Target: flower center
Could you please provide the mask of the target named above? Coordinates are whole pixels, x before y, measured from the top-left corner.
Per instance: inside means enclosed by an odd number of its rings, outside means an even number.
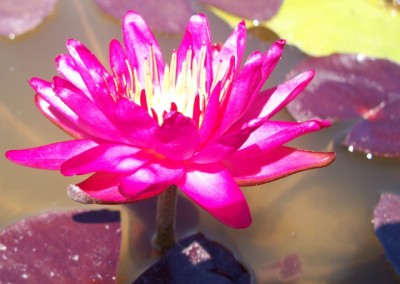
[[[221,81],[221,90],[219,96],[219,103],[222,105],[230,91],[230,86],[233,79],[234,67],[235,63],[232,59],[225,71],[222,71],[222,61],[217,65],[214,76],[210,76],[211,80],[210,87],[207,87],[207,72],[213,72],[206,69],[206,46],[202,45],[198,58],[193,57],[193,49],[189,48],[184,59],[181,64],[180,68],[178,67],[177,52],[173,51],[170,64],[165,64],[164,73],[160,74],[159,69],[153,47],[151,46],[148,57],[146,57],[143,66],[143,79],[139,80],[137,69],[131,67],[130,63],[126,59],[125,61],[129,74],[128,80],[123,74],[121,78],[114,69],[113,79],[118,96],[126,97],[146,109],[151,116],[161,125],[165,114],[171,111],[177,111],[188,117],[192,118],[198,127],[201,126],[210,95],[214,90],[217,83]]]

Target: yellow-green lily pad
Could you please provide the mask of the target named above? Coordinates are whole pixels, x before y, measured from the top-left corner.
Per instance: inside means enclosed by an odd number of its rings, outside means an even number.
[[[296,46],[306,53],[313,56],[323,56],[335,53],[359,53],[375,57],[384,58],[400,62],[400,2],[385,0],[340,0],[334,1],[306,0],[300,1],[294,0],[285,0],[276,16],[267,22],[248,21],[247,26],[250,27],[259,25],[271,29],[281,37],[286,39],[288,43]],[[240,19],[215,8],[210,9],[230,24],[234,25]]]

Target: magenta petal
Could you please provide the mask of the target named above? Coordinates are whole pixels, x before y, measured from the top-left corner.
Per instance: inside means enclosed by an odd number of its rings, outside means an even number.
[[[140,154],[140,149],[125,145],[115,144],[102,144],[89,149],[69,159],[62,164],[60,170],[62,174],[67,176],[76,175],[80,175],[97,172],[133,173],[149,159]]]
[[[91,176],[82,182],[76,185],[70,185],[67,190],[69,197],[73,200],[81,203],[88,204],[96,203],[97,204],[117,204],[133,202],[127,198],[119,192],[119,180],[120,176],[118,174],[110,173],[96,173]]]
[[[262,74],[263,56],[258,52],[254,52],[248,59],[233,83],[231,92],[229,96],[226,108],[222,113],[220,113],[221,120],[217,135],[224,133],[241,115],[242,111],[253,95],[259,91],[264,83]]]
[[[242,186],[248,186],[260,184],[272,181],[300,171],[327,166],[335,159],[335,153],[331,152],[315,152],[303,150],[283,146],[273,151],[264,153],[265,154],[253,157],[241,159],[224,161],[224,163],[238,184]]]
[[[179,47],[177,53],[177,75],[181,72],[182,68],[182,64],[186,58],[187,52],[191,49],[193,53],[192,58],[198,62],[200,62],[201,50],[205,48],[205,66],[199,66],[201,67],[205,67],[206,71],[205,73],[206,79],[206,91],[209,92],[213,76],[212,71],[211,44],[211,36],[209,24],[207,19],[204,15],[201,14],[197,15],[193,15],[190,20],[187,26],[185,34]]]
[[[98,144],[91,140],[74,140],[70,141],[60,142],[43,146],[28,149],[16,150],[11,150],[6,153],[6,158],[13,162],[24,166],[42,169],[53,170],[59,170],[62,163],[66,160],[98,145]]]
[[[154,139],[154,150],[159,153],[164,155],[169,158],[177,160],[183,160],[191,158],[198,148],[200,140],[199,132],[197,127],[191,118],[186,117],[178,112],[171,112],[164,117],[164,121],[162,125],[156,129]]]
[[[222,136],[214,140],[208,142],[191,160],[202,164],[205,163],[211,163],[223,160],[234,152],[241,147],[255,129],[256,129],[262,124],[262,120],[254,120],[244,124],[240,129],[232,129],[228,132]]]
[[[120,189],[121,193],[129,199],[137,201],[149,198],[159,194],[172,185],[177,184],[183,173],[183,168],[181,162],[168,160],[154,160],[141,168],[132,175],[123,177],[120,180],[121,184]]]
[[[51,83],[38,78],[34,78],[30,80],[30,84],[37,93],[35,100],[36,100],[36,105],[42,113],[62,129],[76,138],[81,138],[90,136],[86,132],[81,129],[78,122],[78,116],[58,97],[56,95],[52,87]]]
[[[54,78],[55,91],[57,95],[79,118],[79,124],[89,133],[96,137],[111,141],[118,141],[123,142],[125,141],[118,130],[98,107],[95,103],[94,103],[78,89],[73,85],[67,81],[58,77]]]
[[[151,55],[151,51],[154,52],[156,66],[162,78],[164,67],[164,63],[158,42],[142,17],[138,14],[130,10],[125,16],[123,20],[123,36],[127,55],[131,68],[137,70],[140,82],[144,83],[144,65],[148,64],[148,60]]]
[[[76,69],[80,74],[90,94],[92,99],[102,111],[108,114],[112,111],[113,99],[110,95],[110,92],[115,93],[112,77],[109,73],[103,66],[93,53],[77,40],[71,39],[67,41],[67,48],[73,60]]]
[[[271,121],[267,121],[253,132],[251,134],[247,141],[243,144],[241,148],[227,159],[243,159],[263,154],[281,146],[302,135],[319,130],[322,128],[330,126],[330,122],[326,121],[316,121],[308,121],[303,123],[295,122]]]
[[[215,75],[219,65],[221,65],[221,74],[223,75],[225,74],[232,56],[235,58],[235,66],[239,71],[238,67],[240,67],[242,59],[244,54],[246,42],[246,29],[245,22],[243,21],[238,24],[238,25],[224,44],[218,54],[214,57],[213,62],[213,72]]]
[[[134,86],[134,82],[131,82],[131,77],[130,70],[128,69],[126,53],[118,40],[113,39],[110,43],[109,50],[109,61],[112,72],[115,77],[117,86],[115,86],[120,92],[118,93],[126,93],[126,88],[128,87],[132,88]]]
[[[219,163],[199,165],[193,164],[186,168],[186,177],[179,186],[185,194],[213,216],[224,224],[234,228],[247,228],[251,223],[251,214],[245,198],[241,190],[225,167]]]
[[[243,120],[260,117],[270,118],[288,104],[305,89],[314,77],[315,73],[312,69],[309,71],[305,72],[286,82],[270,89],[260,92],[257,96],[254,102],[243,117]]]
[[[219,81],[214,88],[208,100],[203,120],[199,131],[201,139],[201,142],[204,142],[212,133],[216,126],[216,122],[218,117],[219,108],[220,104],[219,101],[221,90],[221,85]]]
[[[118,128],[131,143],[132,145],[137,146],[149,148],[151,144],[155,129],[158,128],[158,124],[156,122],[153,118],[149,116],[148,112],[133,102],[125,98],[121,98],[116,102],[114,114],[114,123]]]
[[[57,70],[62,77],[66,79],[78,88],[83,92],[89,97],[92,98],[92,96],[86,86],[85,83],[82,78],[80,73],[78,71],[75,66],[75,64],[71,56],[63,54],[57,56],[55,60],[56,64]]]

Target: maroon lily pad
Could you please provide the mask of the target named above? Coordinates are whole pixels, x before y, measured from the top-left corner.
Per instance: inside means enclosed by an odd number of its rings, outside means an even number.
[[[351,150],[357,150],[372,155],[387,157],[400,157],[400,79],[400,65],[387,60],[370,58],[359,55],[336,54],[325,57],[307,59],[291,70],[287,77],[291,77],[299,72],[313,68],[316,70],[316,76],[306,90],[286,107],[296,120],[304,120],[313,118],[326,119],[333,121],[340,120],[351,120],[355,122],[350,131],[345,138],[343,143]]]
[[[282,4],[282,0],[237,0],[233,1],[231,0],[198,0],[201,2],[208,5],[214,6],[220,9],[228,12],[240,17],[253,20],[266,21],[273,17],[277,12]]]
[[[400,195],[392,194],[382,194],[378,203],[375,208],[373,221],[376,234],[384,248],[386,257],[389,260],[396,270],[397,274],[400,274]]]
[[[53,12],[57,0],[34,0],[36,1],[28,0],[0,0],[0,35],[12,38],[35,28],[49,15]]]
[[[116,0],[112,1],[108,0],[95,0],[96,4],[104,11],[109,14],[118,19],[122,18],[128,10],[134,10],[143,16],[149,26],[153,29],[162,32],[172,33],[183,32],[185,29],[188,21],[193,12],[190,0],[170,0],[166,1],[150,0]]]
[[[23,220],[3,230],[0,234],[0,283],[29,283],[33,284],[52,283],[116,283],[116,277],[121,238],[120,216],[119,211],[98,210],[100,211],[83,211],[53,212],[47,213],[31,218]]]

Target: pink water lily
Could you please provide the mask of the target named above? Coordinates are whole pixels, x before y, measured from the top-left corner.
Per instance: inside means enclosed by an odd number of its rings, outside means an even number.
[[[224,45],[212,45],[208,22],[204,15],[196,15],[191,17],[179,48],[173,52],[169,65],[164,62],[158,42],[141,17],[134,12],[128,12],[123,20],[123,32],[124,48],[116,39],[110,42],[110,72],[106,69],[82,43],[72,39],[67,42],[68,55],[61,55],[56,58],[57,69],[60,75],[53,78],[52,83],[35,77],[29,82],[36,92],[36,104],[44,115],[76,139],[23,150],[12,150],[6,153],[7,158],[16,163],[30,167],[59,171],[66,176],[93,174],[81,183],[69,187],[69,193],[81,202],[112,204],[136,202],[159,194],[172,185],[176,185],[191,199],[224,224],[236,228],[244,228],[251,224],[251,216],[246,200],[239,186],[247,186],[265,183],[299,171],[325,166],[333,161],[335,153],[315,152],[292,148],[284,145],[298,136],[318,130],[329,125],[327,121],[286,122],[269,119],[301,92],[313,78],[314,72],[308,71],[276,87],[261,92],[262,86],[280,59],[285,42],[281,40],[274,43],[266,53],[253,52],[240,69],[246,41],[245,22],[240,22]]]

